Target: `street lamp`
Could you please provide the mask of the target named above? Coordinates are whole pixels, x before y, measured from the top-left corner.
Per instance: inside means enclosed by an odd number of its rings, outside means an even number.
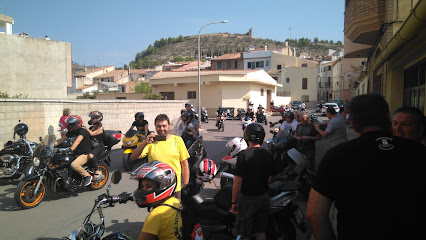
[[[209,25],[214,24],[222,23],[226,23],[229,21],[227,20],[222,20],[224,21],[214,22],[213,22],[206,24],[200,28],[198,36],[198,113],[199,115],[198,120],[200,125],[201,123],[201,102],[200,85],[200,60],[201,56],[200,51],[200,35],[203,28]]]

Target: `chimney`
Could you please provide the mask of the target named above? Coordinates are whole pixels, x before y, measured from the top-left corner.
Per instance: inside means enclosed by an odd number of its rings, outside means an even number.
[[[265,46],[265,51],[267,51],[267,48],[268,44],[266,42],[264,46]]]

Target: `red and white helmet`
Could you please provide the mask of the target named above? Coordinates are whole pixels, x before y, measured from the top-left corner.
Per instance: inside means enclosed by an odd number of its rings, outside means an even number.
[[[217,173],[217,169],[216,165],[213,160],[207,159],[208,158],[204,159],[200,162],[199,167],[197,172],[197,176],[201,181],[205,182],[209,182],[214,178]]]
[[[138,189],[134,191],[133,197],[135,201],[139,207],[148,207],[153,203],[167,198],[174,195],[177,185],[177,179],[175,170],[171,166],[166,163],[155,160],[145,164],[141,167],[137,174],[137,179],[139,182]],[[156,186],[151,190],[147,191],[142,189],[142,180],[147,179],[156,182]]]
[[[231,150],[232,151],[228,154],[232,157],[234,157],[242,151],[246,149],[247,149],[247,145],[246,141],[242,138],[238,137],[232,139],[227,142],[226,147],[230,148]]]

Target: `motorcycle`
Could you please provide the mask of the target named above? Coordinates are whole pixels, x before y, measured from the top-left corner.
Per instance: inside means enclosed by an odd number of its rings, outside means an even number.
[[[264,123],[266,125],[268,124],[265,112],[263,110],[261,111],[258,110],[256,113],[256,118],[258,123]]]
[[[15,126],[13,139],[15,140],[15,135],[18,134],[19,136],[18,141],[9,141],[4,144],[4,149],[0,150],[0,179],[18,179],[22,174],[27,175],[31,174],[34,170],[34,169],[31,163],[33,156],[34,149],[36,148],[37,144],[26,139],[27,128],[25,132],[20,132],[17,128],[18,126],[22,126],[23,123],[21,123]],[[18,131],[20,134],[17,133]]]
[[[107,189],[106,194],[99,195],[95,200],[94,206],[91,211],[86,217],[83,222],[82,226],[77,230],[73,230],[72,233],[65,239],[72,240],[91,240],[98,239],[100,240],[105,231],[105,219],[102,210],[104,208],[110,207],[114,207],[116,203],[125,203],[129,200],[133,200],[132,197],[132,193],[124,192],[119,195],[110,195],[109,191],[111,187],[111,183],[118,184],[121,180],[122,176],[120,170],[114,170],[111,176],[111,181]],[[119,232],[114,232],[103,238],[103,240],[131,240],[131,238],[126,235]],[[97,211],[100,219],[100,223],[96,224],[91,221],[91,217],[95,211]]]
[[[203,182],[198,181],[189,184],[187,188],[182,191],[182,201],[185,209],[193,215],[193,224],[200,223],[202,234],[207,237],[213,235],[224,238],[227,236],[237,237],[235,225],[236,218],[234,214],[230,212],[232,195],[232,186],[227,185],[220,189],[215,195],[213,199],[206,199],[199,193],[203,187]],[[270,185],[270,206],[269,210],[270,216],[267,232],[267,239],[296,239],[296,230],[293,222],[300,228],[302,232],[306,232],[306,225],[303,213],[297,204],[293,202],[298,193],[298,187],[296,183],[292,182],[280,183],[282,182],[275,182]],[[228,174],[228,178],[233,178],[233,174]]]
[[[145,139],[145,135],[140,133],[139,131],[134,130],[131,130],[127,131],[122,140],[122,149],[124,150],[123,155],[123,167],[126,171],[130,171],[133,169],[134,165],[134,161],[130,157],[132,153],[143,141]],[[143,158],[144,161],[147,162],[147,158]]]
[[[208,123],[209,119],[208,121],[208,114],[205,108],[203,107],[202,106],[201,113],[201,121],[207,123]]]
[[[216,125],[219,131],[220,129],[223,133],[224,129],[224,124],[226,117],[223,115],[219,116],[219,114],[216,118],[217,123]]]
[[[236,119],[241,120],[243,119],[246,113],[246,110],[242,108],[238,108],[237,111]]]
[[[252,123],[252,119],[248,116],[245,116],[242,120],[242,126],[243,132],[247,126]]]
[[[81,175],[71,169],[70,164],[76,157],[67,152],[68,148],[54,148],[54,144],[56,139],[55,135],[47,135],[43,140],[40,136],[40,142],[34,150],[33,166],[37,169],[34,173],[23,178],[17,187],[14,194],[14,198],[19,207],[26,209],[33,208],[39,205],[44,198],[47,187],[52,193],[71,192],[84,188],[81,184],[82,179]],[[102,174],[94,179],[88,187],[93,190],[101,189],[106,183],[109,176],[109,172],[107,168],[111,163],[110,155],[111,147],[119,142],[121,137],[121,133],[110,131],[105,131],[106,137],[104,141],[105,146],[105,150],[97,157],[98,161],[98,167]],[[91,170],[85,165],[82,167],[90,174],[94,176],[95,172]],[[62,145],[61,147],[67,147]]]

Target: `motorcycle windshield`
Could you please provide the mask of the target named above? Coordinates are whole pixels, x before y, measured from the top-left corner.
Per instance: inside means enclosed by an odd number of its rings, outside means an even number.
[[[40,159],[42,158],[40,157],[47,157],[43,155],[47,155],[49,156],[53,154],[53,150],[54,144],[56,140],[56,136],[54,135],[46,135],[44,139],[41,140],[41,141],[34,150],[34,156]]]
[[[180,117],[175,119],[174,119],[170,122],[169,131],[172,134],[179,136],[181,136],[185,129],[183,122]]]

